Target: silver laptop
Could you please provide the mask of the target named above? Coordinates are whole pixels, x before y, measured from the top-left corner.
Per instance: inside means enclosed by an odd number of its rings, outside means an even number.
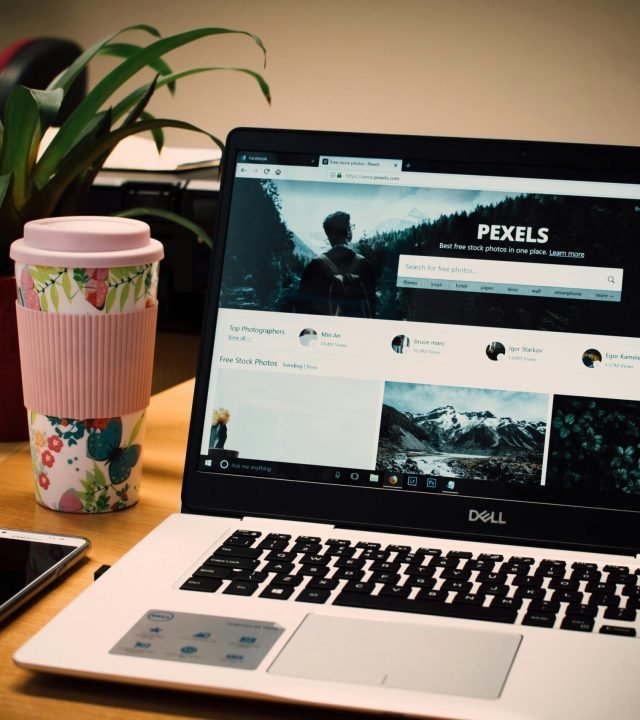
[[[242,129],[232,132],[226,148],[211,275],[180,508],[17,652],[16,663],[35,670],[195,691],[415,716],[470,719],[637,718],[640,711],[640,560],[640,150],[632,148],[505,141]],[[91,627],[91,642],[77,628]]]

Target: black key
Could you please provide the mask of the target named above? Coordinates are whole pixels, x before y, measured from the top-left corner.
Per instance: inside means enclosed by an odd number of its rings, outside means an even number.
[[[315,603],[320,604],[326,602],[329,598],[331,594],[331,591],[326,589],[311,588],[307,587],[302,590],[295,599],[297,601]]]
[[[492,601],[489,606],[500,609],[501,608],[505,608],[517,610],[522,606],[523,602],[522,598],[514,597],[504,597],[496,596]]]
[[[351,592],[360,592],[366,594],[370,594],[374,591],[376,586],[375,583],[368,581],[366,582],[353,580],[346,583],[344,590]]]
[[[191,577],[182,585],[180,589],[195,591],[210,592],[214,592],[218,590],[222,584],[222,580],[214,578]]]
[[[323,554],[325,556],[328,558],[336,557],[343,558],[349,558],[353,557],[357,553],[356,548],[348,546],[334,545],[327,548]]]
[[[509,623],[515,622],[517,611],[509,608],[495,608],[469,604],[414,600],[405,598],[376,595],[368,595],[360,593],[351,593],[344,591],[333,600],[334,605],[405,612],[498,622]]]
[[[261,583],[268,579],[268,573],[261,571],[252,571],[244,570],[242,571],[235,571],[233,575],[233,580]]]
[[[278,585],[270,584],[260,593],[260,597],[275,599],[287,599],[291,596],[295,589],[295,586]]]
[[[260,557],[262,550],[255,548],[244,547],[232,545],[228,545],[224,544],[213,552],[213,557],[226,557],[249,558],[255,559]]]
[[[331,577],[337,579],[357,580],[361,580],[364,576],[364,572],[363,570],[348,568],[337,568]]]
[[[418,576],[426,578],[434,577],[433,576],[435,573],[436,569],[432,567],[428,566],[409,565],[405,571],[405,574],[411,576]]]
[[[596,563],[586,562],[573,562],[571,566],[574,569],[591,569],[595,570],[597,569],[597,565]]]
[[[622,621],[635,621],[637,613],[635,609],[630,608],[608,607],[604,613],[604,618],[606,619]]]
[[[362,569],[367,561],[361,558],[354,558],[340,557],[335,563],[335,567],[342,568]]]
[[[453,580],[449,579],[444,581],[441,586],[440,589],[447,591],[458,592],[467,593],[472,591],[473,583],[466,581]]]
[[[517,587],[515,591],[514,596],[519,598],[535,600],[541,600],[545,599],[546,595],[546,590],[543,588]]]
[[[564,566],[549,565],[551,566],[540,566],[535,570],[534,574],[536,577],[540,577],[563,578],[566,572]]]
[[[338,579],[332,577],[332,578],[311,577],[307,583],[307,587],[312,588],[331,590],[335,589],[339,583]]]
[[[546,613],[538,611],[533,611],[529,610],[522,621],[522,625],[527,625],[550,628],[554,626],[556,618],[556,615],[552,613]]]
[[[616,584],[608,581],[606,582],[588,582],[585,586],[585,590],[590,593],[616,594]]]
[[[302,542],[298,541],[291,549],[293,552],[306,554],[309,553],[320,553],[322,547],[319,542]]]
[[[466,562],[463,567],[464,570],[471,571],[491,572],[495,566],[495,561],[489,560],[475,559],[471,559]]]
[[[299,571],[299,574],[303,576],[324,577],[330,572],[330,568],[324,565],[303,565]]]
[[[571,579],[581,581],[596,582],[600,582],[601,578],[601,572],[596,569],[584,568],[573,570],[570,576]]]
[[[588,600],[589,604],[610,607],[618,607],[620,604],[620,597],[614,594],[610,593],[592,593]]]
[[[317,536],[311,536],[301,535],[296,538],[296,542],[307,543],[317,543],[317,544],[321,543],[321,538]]]
[[[600,628],[599,632],[603,634],[609,634],[623,636],[636,637],[636,631],[634,628],[621,626],[604,625]]]
[[[481,583],[505,584],[509,580],[507,573],[499,572],[483,572],[478,573],[477,577],[477,581]]]
[[[301,575],[294,575],[284,574],[282,575],[276,575],[272,580],[270,584],[272,586],[281,586],[296,587],[304,581],[304,577]]]
[[[553,590],[562,590],[575,591],[579,590],[580,584],[578,580],[574,579],[556,578],[552,578],[549,583],[549,588]]]
[[[458,593],[454,596],[453,601],[455,603],[460,603],[470,605],[483,605],[486,598],[485,594],[477,593]]]
[[[439,567],[444,568],[457,568],[460,564],[460,558],[452,557],[434,557],[429,563],[429,567],[433,567],[435,568]]]
[[[379,594],[381,596],[401,597],[405,598],[408,597],[411,591],[411,587],[404,585],[405,586],[395,585],[385,585],[380,589]]]
[[[258,589],[259,585],[258,583],[245,581],[241,581],[233,580],[223,592],[223,594],[229,594],[245,596],[250,596]]]
[[[640,598],[633,598],[629,597],[626,602],[626,608],[631,609],[637,610],[640,609]]]
[[[194,573],[194,577],[207,577],[221,579],[228,579],[234,574],[234,570],[230,568],[222,568],[204,565]]]
[[[440,576],[443,579],[450,579],[463,581],[464,580],[469,580],[471,576],[471,571],[464,569],[446,568],[441,571]]]
[[[554,615],[560,611],[560,603],[556,601],[538,600],[532,600],[529,604],[528,608],[528,612],[539,612],[549,614],[554,614]]]
[[[430,548],[420,547],[416,552],[416,556],[422,555],[424,556],[437,557],[442,555],[442,550],[435,548]]]
[[[220,557],[212,556],[205,561],[205,565],[217,567],[224,567],[234,569],[252,570],[256,569],[259,564],[258,560],[249,558],[229,557]]]
[[[264,571],[267,572],[279,574],[288,575],[292,573],[294,569],[294,563],[288,562],[273,561],[267,563],[264,568]]]
[[[266,561],[288,562],[290,563],[295,561],[297,557],[297,553],[286,551],[272,550],[266,554]]]
[[[564,629],[585,632],[591,632],[594,625],[594,620],[591,618],[567,616],[562,621],[560,627]]]
[[[526,575],[529,573],[531,566],[528,564],[505,562],[499,568],[499,572],[518,575]]]
[[[509,589],[506,585],[495,583],[481,583],[479,586],[479,592],[480,592],[486,595],[499,596],[507,596]]]
[[[325,541],[326,546],[327,545],[334,546],[350,546],[350,541],[345,539],[329,539]]]
[[[330,556],[314,554],[308,554],[302,556],[299,561],[303,565],[328,565],[331,560]]]
[[[531,557],[525,556],[511,556],[509,562],[521,564],[533,565],[535,563],[535,559]]]
[[[615,565],[605,565],[603,569],[605,573],[613,573],[619,575],[627,575],[631,572],[627,566]]]
[[[426,588],[420,590],[416,596],[416,599],[431,602],[439,602],[443,603],[447,601],[448,595],[448,591],[438,590],[431,590]]]
[[[554,601],[572,603],[581,603],[583,598],[582,592],[570,590],[561,590],[559,589],[554,591],[550,599]]]
[[[405,581],[404,586],[409,587],[418,587],[431,589],[435,586],[436,582],[435,578],[421,576],[419,575],[413,575],[408,577]]]
[[[473,553],[466,551],[450,551],[446,554],[448,558],[453,558],[470,559],[473,557]]]
[[[599,608],[595,605],[576,603],[569,603],[565,611],[567,616],[581,617],[586,618],[595,618]]]
[[[370,580],[376,583],[389,584],[399,584],[400,580],[400,574],[396,572],[372,572],[370,576]]]
[[[496,562],[502,562],[504,558],[502,554],[485,553],[481,553],[478,557],[479,560],[486,560]]]
[[[407,545],[403,545],[391,544],[386,547],[386,550],[390,552],[403,553],[411,552],[412,548]]]
[[[356,548],[366,549],[371,550],[379,550],[381,546],[379,543],[360,541],[356,543]]]
[[[269,536],[262,541],[261,541],[257,547],[261,549],[278,550],[282,550],[286,548],[289,544],[289,539],[283,539],[273,538]]]
[[[400,572],[401,568],[401,564],[397,562],[390,562],[374,561],[371,565],[370,570],[373,572],[391,572],[396,573]]]
[[[246,536],[232,535],[225,541],[224,545],[233,545],[241,547],[249,547],[255,543],[256,538],[251,536]]]
[[[384,550],[365,549],[359,556],[367,560],[380,561],[387,561],[391,554]]]
[[[512,584],[518,587],[541,588],[543,583],[543,577],[537,576],[520,575],[516,575],[513,579]]]

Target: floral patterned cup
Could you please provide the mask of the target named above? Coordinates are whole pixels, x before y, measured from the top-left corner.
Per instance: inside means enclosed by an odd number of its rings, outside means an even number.
[[[35,221],[25,224],[24,238],[13,243],[11,253],[15,263],[18,292],[17,312],[25,402],[28,414],[36,501],[47,508],[71,512],[101,512],[123,509],[137,502],[139,496],[145,409],[149,401],[157,309],[158,264],[163,254],[162,244],[150,238],[148,225],[136,220],[106,217],[69,217]]]

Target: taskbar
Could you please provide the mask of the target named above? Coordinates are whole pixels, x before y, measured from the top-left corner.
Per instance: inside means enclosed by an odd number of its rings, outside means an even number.
[[[503,497],[505,493],[505,483],[471,479],[359,468],[329,467],[240,458],[237,452],[230,450],[211,450],[208,455],[199,456],[198,471],[232,476],[261,477],[282,480],[319,483],[366,488],[376,488],[394,491],[402,490],[416,492]]]

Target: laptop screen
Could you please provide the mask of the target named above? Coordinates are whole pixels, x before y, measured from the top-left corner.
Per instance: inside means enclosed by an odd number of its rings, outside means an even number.
[[[531,501],[538,504],[627,511],[640,509],[640,184],[590,178],[537,168],[442,164],[417,155],[307,153],[234,148],[228,200],[218,242],[223,242],[216,285],[218,306],[210,352],[203,357],[202,419],[197,440],[199,473],[215,475],[215,483],[243,483],[248,477],[344,488],[385,504],[390,492],[424,504],[431,497]],[[507,523],[500,511],[484,510],[477,503],[469,521],[496,526]]]

